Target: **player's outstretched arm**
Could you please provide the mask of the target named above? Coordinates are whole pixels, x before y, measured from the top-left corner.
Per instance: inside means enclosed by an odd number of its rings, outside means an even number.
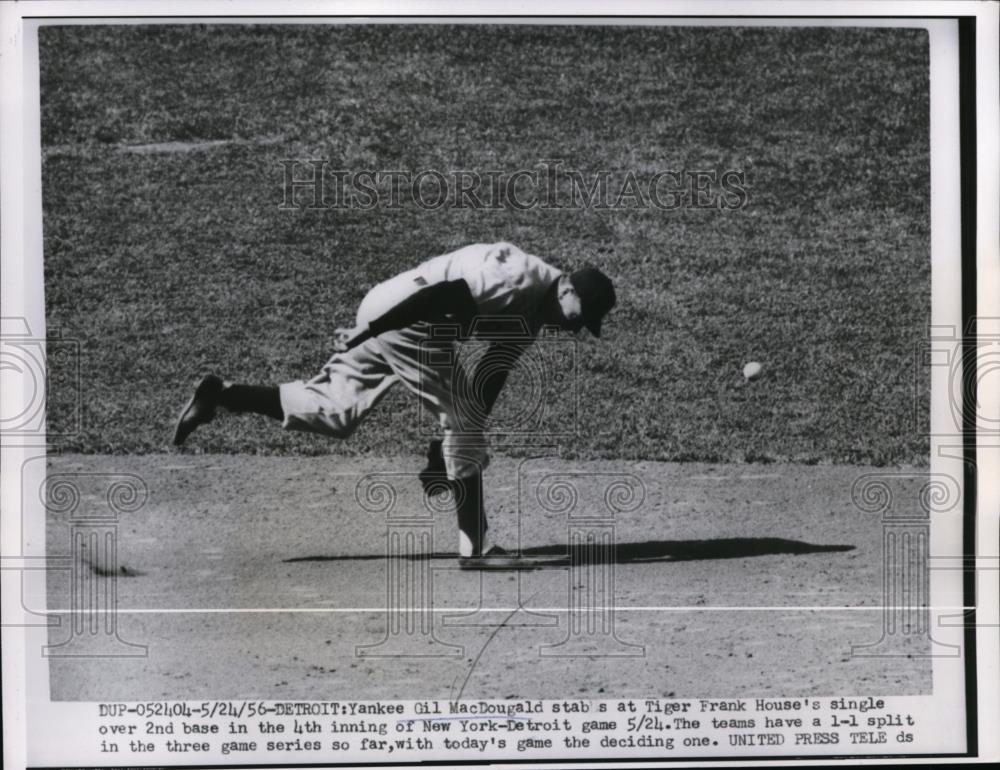
[[[464,329],[469,327],[478,309],[468,284],[464,279],[431,284],[408,296],[380,317],[370,322],[367,327],[358,327],[350,330],[338,329],[335,334],[335,349],[339,352],[344,352],[371,338],[392,330],[399,329],[421,322],[439,322],[451,317],[458,321]]]

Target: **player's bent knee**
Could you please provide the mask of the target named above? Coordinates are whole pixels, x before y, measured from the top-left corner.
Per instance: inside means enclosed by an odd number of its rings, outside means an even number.
[[[350,413],[333,409],[331,404],[316,393],[314,388],[302,382],[285,383],[280,386],[281,407],[284,414],[283,428],[292,431],[315,433],[339,439],[346,439],[356,430],[358,420],[352,418]]]

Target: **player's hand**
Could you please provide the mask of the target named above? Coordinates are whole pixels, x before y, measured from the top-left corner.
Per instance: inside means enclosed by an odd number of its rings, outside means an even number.
[[[339,328],[335,330],[334,341],[334,350],[341,353],[346,352],[354,347],[369,336],[367,330],[356,327],[351,329]]]
[[[348,349],[348,341],[350,340],[352,329],[336,328],[334,336],[334,350],[337,352],[346,352]]]

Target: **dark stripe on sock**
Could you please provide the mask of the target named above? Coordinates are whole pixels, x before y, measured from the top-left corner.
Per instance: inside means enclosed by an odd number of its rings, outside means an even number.
[[[271,417],[278,420],[283,420],[284,416],[280,401],[280,392],[278,386],[239,385],[235,384],[223,389],[220,396],[220,404],[229,411],[236,412],[250,412]]]

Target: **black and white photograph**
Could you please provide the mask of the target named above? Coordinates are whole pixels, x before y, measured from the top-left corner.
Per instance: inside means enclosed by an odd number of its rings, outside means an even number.
[[[5,676],[12,648],[26,674],[21,766],[323,765],[855,757],[996,757],[996,739],[978,728],[997,691],[980,661],[996,643],[995,623],[996,520],[984,482],[994,402],[976,373],[1000,338],[997,308],[978,302],[998,266],[976,224],[977,189],[996,192],[994,167],[976,172],[976,57],[997,6],[959,18],[781,18],[774,5],[746,17],[293,17],[248,15],[25,20],[23,83],[38,83],[35,103],[23,96],[25,197],[17,203],[38,260],[4,255],[3,343],[5,390],[5,594],[21,614],[5,626]]]

